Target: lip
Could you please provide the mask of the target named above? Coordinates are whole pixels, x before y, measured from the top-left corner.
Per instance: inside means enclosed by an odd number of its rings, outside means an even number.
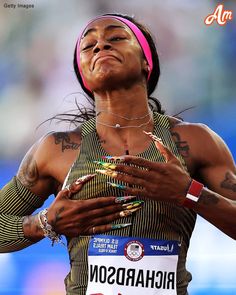
[[[121,62],[121,60],[115,56],[110,54],[105,54],[107,55],[100,55],[95,58],[92,64],[92,71],[95,67],[95,65],[98,60],[102,60],[105,59],[103,60],[110,59],[115,59]]]

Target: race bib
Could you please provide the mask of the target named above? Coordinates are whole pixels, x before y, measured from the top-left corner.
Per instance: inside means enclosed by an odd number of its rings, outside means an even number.
[[[88,267],[89,269],[88,284],[86,295],[158,295],[176,295],[177,266],[179,250],[180,246],[178,241],[160,240],[139,238],[102,235],[96,235],[90,239],[88,254]]]

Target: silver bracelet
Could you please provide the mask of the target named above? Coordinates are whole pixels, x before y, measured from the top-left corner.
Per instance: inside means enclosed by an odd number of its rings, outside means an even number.
[[[39,224],[44,233],[44,236],[48,238],[52,241],[52,246],[53,246],[55,242],[63,244],[65,246],[64,242],[62,240],[61,236],[54,231],[52,227],[48,222],[48,220],[47,216],[48,210],[46,209],[44,209],[38,213],[38,218]]]

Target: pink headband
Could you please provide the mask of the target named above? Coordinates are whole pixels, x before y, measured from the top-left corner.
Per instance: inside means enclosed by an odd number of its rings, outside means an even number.
[[[105,16],[100,16],[96,18],[95,18],[88,23],[85,28],[80,35],[77,42],[77,48],[76,52],[77,62],[78,68],[85,88],[91,92],[90,88],[89,87],[82,74],[82,72],[80,64],[80,46],[81,39],[85,30],[88,26],[91,23],[96,20],[103,18],[113,18],[118,20],[124,23],[129,27],[136,37],[142,49],[149,66],[149,70],[147,80],[149,80],[153,67],[152,55],[150,47],[144,35],[140,29],[133,23],[125,18],[117,16],[107,15]]]

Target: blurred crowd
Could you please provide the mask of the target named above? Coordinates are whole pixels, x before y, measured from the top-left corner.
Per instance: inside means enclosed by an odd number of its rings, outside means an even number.
[[[68,1],[24,0],[18,3],[34,4],[34,8],[29,9],[19,8],[4,8],[4,1],[1,2],[0,13],[0,159],[17,159],[22,156],[32,143],[47,131],[70,128],[64,124],[46,123],[37,129],[38,125],[55,114],[67,111],[75,108],[75,99],[83,103],[84,98],[73,71],[73,53],[78,34],[83,26],[90,17],[107,12],[119,12],[133,15],[149,27],[155,38],[161,62],[161,77],[155,95],[162,103],[167,112],[173,115],[189,107],[195,107],[181,114],[184,119],[206,123],[220,134],[231,147],[236,138],[234,111],[236,104],[235,94],[236,86],[236,40],[235,19],[224,26],[220,26],[215,23],[208,28],[204,23],[204,18],[214,10],[218,1],[210,1],[168,0],[164,1],[148,0],[122,0],[118,1],[102,0],[72,0]],[[232,1],[225,1],[225,9],[230,9],[236,12],[236,3]]]

